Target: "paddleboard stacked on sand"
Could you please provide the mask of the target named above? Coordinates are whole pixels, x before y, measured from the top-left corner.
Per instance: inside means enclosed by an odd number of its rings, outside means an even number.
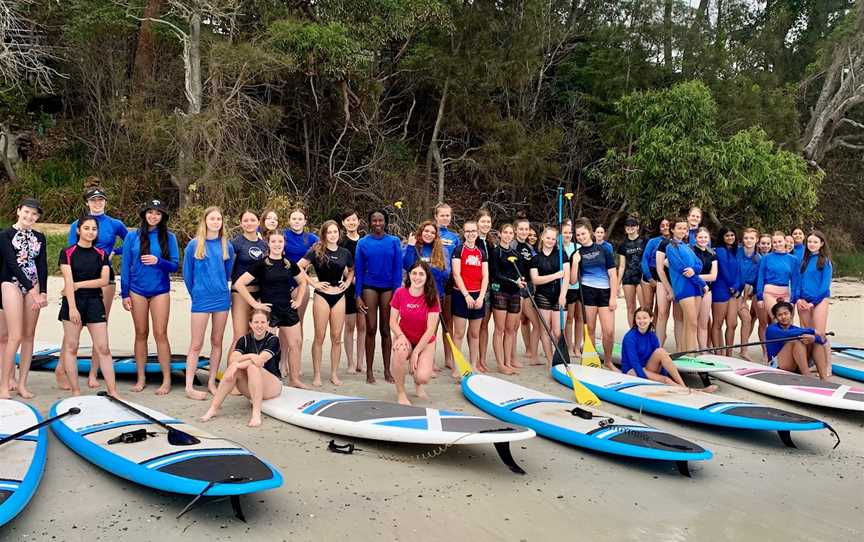
[[[844,349],[832,352],[832,372],[839,376],[857,381],[864,382],[864,350],[853,348]],[[832,347],[841,347],[844,345],[832,344]]]
[[[714,361],[706,360],[700,357],[683,356],[673,360],[676,366],[681,373],[711,373],[721,371],[727,371],[731,369],[725,364]],[[613,363],[620,364],[621,358],[621,343],[614,343],[613,352]],[[602,358],[602,344],[598,342],[595,346]]]
[[[751,402],[743,402],[717,394],[665,384],[631,375],[570,364],[571,373],[602,400],[636,410],[693,422],[739,429],[777,431],[784,443],[791,446],[790,431],[802,431],[824,429],[827,425],[819,420],[788,411]],[[570,387],[572,382],[563,365],[555,365],[553,369],[553,377],[561,384]]]
[[[688,474],[687,461],[711,459],[712,455],[710,451],[697,444],[638,422],[626,420],[619,424],[611,415],[596,408],[582,405],[501,379],[485,375],[471,374],[462,378],[462,389],[466,398],[481,409],[499,419],[534,429],[539,434],[548,438],[569,444],[602,452],[624,456],[676,462],[682,474]]]
[[[219,438],[152,409],[132,403],[130,405],[178,430],[191,434],[201,440],[198,444],[179,446],[170,444],[165,429],[104,397],[96,396],[81,396],[68,398],[55,403],[50,411],[53,416],[72,407],[80,407],[81,413],[58,420],[52,426],[52,430],[63,443],[83,458],[115,475],[151,488],[182,494],[211,496],[235,496],[277,488],[283,484],[281,473],[250,451],[229,440]],[[143,429],[153,434],[138,442],[108,444],[109,440],[136,429]]]
[[[0,446],[0,527],[11,520],[28,504],[34,494],[43,474],[46,461],[47,443],[47,428],[43,427],[38,429]],[[21,402],[2,399],[0,403],[0,439],[26,429],[39,423],[42,419],[37,410]]]
[[[47,347],[34,353],[31,365],[32,369],[54,370],[59,362],[59,347]],[[117,375],[131,375],[137,372],[134,354],[126,352],[127,353],[112,353],[114,361],[114,370]],[[78,352],[78,373],[89,373],[93,361],[91,347],[81,347]],[[162,373],[157,354],[148,354],[145,366],[145,374],[157,374]],[[170,364],[172,372],[186,371],[186,356],[181,354],[172,354]],[[201,357],[198,362],[197,368],[202,369],[209,367],[209,359]]]
[[[733,370],[714,373],[715,377],[731,384],[760,393],[797,402],[826,407],[857,411],[864,411],[864,388],[840,384],[775,368],[730,357],[711,355],[704,355],[699,357],[727,365]]]
[[[483,417],[425,407],[402,405],[397,403],[304,390],[286,386],[279,397],[262,402],[262,412],[274,418],[298,426],[337,435],[376,440],[416,444],[441,445],[494,444],[503,461],[515,472],[521,471],[510,456],[509,443],[532,438],[536,433],[532,430]]]

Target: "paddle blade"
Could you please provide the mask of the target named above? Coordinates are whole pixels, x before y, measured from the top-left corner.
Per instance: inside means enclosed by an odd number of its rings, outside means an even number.
[[[552,365],[563,364],[568,364],[571,362],[569,350],[565,337],[564,337],[563,332],[559,338],[559,339],[553,355]]]
[[[565,364],[564,366],[567,373],[570,378],[577,403],[589,406],[599,406],[602,404],[598,397],[589,389],[580,382],[572,373],[569,368],[569,364]]]
[[[583,330],[584,334],[582,356],[582,365],[598,368],[601,367],[601,364],[599,356],[596,350],[586,324]]]
[[[472,367],[464,357],[461,352],[456,346],[449,333],[444,333],[453,355],[454,361],[458,370],[462,377],[465,377],[473,373]]]

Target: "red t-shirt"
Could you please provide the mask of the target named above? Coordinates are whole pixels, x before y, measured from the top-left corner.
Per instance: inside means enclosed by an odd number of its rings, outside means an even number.
[[[441,312],[437,299],[433,307],[428,307],[423,296],[413,297],[407,287],[399,287],[393,295],[391,302],[391,307],[399,310],[399,326],[405,335],[412,344],[416,345],[426,330],[428,315],[433,312]]]
[[[453,258],[460,260],[460,270],[461,276],[466,288],[470,292],[479,292],[482,285],[482,263],[487,259],[484,253],[479,247],[469,248],[463,244],[454,249]]]

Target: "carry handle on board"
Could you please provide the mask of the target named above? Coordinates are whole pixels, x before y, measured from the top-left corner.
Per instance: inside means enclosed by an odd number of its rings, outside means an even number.
[[[709,352],[713,352],[720,350],[732,349],[749,346],[754,346],[802,339],[806,335],[801,335],[794,337],[785,337],[774,339],[765,340],[718,347],[712,347],[703,349],[687,351],[677,352],[670,354],[671,359],[677,359],[686,355],[696,354]],[[825,334],[827,336],[834,336],[834,332],[830,331]]]
[[[104,390],[97,393],[98,396],[107,398],[110,401],[119,405],[153,423],[167,430],[167,439],[169,444],[177,446],[187,446],[199,444],[200,440],[196,437],[183,431],[179,430],[119,399],[110,395]]]
[[[7,443],[15,440],[33,431],[59,420],[69,415],[75,415],[81,412],[80,408],[76,407],[72,407],[65,412],[44,420],[32,426],[0,439],[0,446]]]

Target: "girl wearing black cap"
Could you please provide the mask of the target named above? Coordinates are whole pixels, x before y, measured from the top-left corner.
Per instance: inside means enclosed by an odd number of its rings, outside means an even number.
[[[101,289],[106,321],[110,314],[114,297],[116,293],[115,274],[111,264],[112,256],[122,251],[122,243],[128,233],[128,229],[123,222],[106,214],[107,200],[107,195],[103,188],[94,186],[86,189],[83,196],[87,209],[86,215],[92,217],[96,220],[98,229],[98,236],[95,241],[94,246],[104,252],[109,263],[109,283]],[[59,388],[64,389],[70,389],[68,380],[62,363],[57,366],[55,371]],[[67,242],[67,246],[74,246],[79,240],[78,229],[79,221],[77,220],[70,225]],[[88,387],[95,388],[99,386],[97,379],[98,371],[98,364],[92,364],[88,380]]]
[[[32,229],[44,211],[37,200],[27,197],[17,206],[17,221],[12,227],[0,232],[0,252],[3,264],[0,274],[0,288],[8,333],[8,339],[3,357],[2,371],[0,371],[0,399],[9,399],[12,387],[16,352],[20,349],[20,371],[17,386],[18,395],[26,399],[34,397],[26,386],[33,349],[34,334],[40,311],[47,303],[45,292],[47,287],[47,249],[45,235]]]
[[[140,214],[141,221],[139,229],[128,234],[124,243],[121,270],[121,294],[124,309],[131,311],[135,330],[134,348],[137,372],[137,382],[131,391],[140,392],[146,385],[145,367],[148,351],[149,319],[153,324],[153,332],[163,379],[161,386],[156,391],[156,395],[166,395],[171,389],[170,370],[171,350],[168,338],[167,329],[170,310],[170,273],[176,272],[179,266],[179,250],[175,235],[168,231],[167,223],[169,215],[166,205],[161,200],[151,200],[141,207]]]

